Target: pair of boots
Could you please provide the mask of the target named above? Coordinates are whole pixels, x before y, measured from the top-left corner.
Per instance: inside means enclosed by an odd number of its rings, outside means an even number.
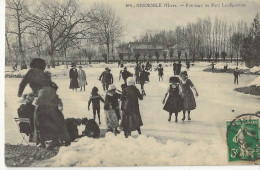
[[[128,136],[131,136],[131,131],[125,130],[127,131],[124,131],[125,138],[128,138]],[[141,131],[140,126],[137,130],[139,135],[141,134]]]
[[[178,113],[175,113],[175,122],[178,122]],[[169,113],[169,117],[168,121],[172,121],[171,120],[172,113]]]
[[[183,116],[182,121],[184,121],[186,117],[185,116],[185,112],[183,112]],[[191,120],[190,115],[190,111],[188,111],[188,120]]]

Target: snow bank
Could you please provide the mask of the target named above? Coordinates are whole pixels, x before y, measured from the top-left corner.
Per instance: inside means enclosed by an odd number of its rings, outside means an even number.
[[[246,63],[239,63],[238,67],[236,63],[237,62],[230,63],[226,63],[222,62],[220,63],[216,63],[216,66],[215,64],[214,68],[219,69],[223,69],[225,65],[228,65],[228,68],[231,69],[235,69],[237,67],[240,69],[244,70],[249,69],[245,64]]]
[[[256,66],[252,68],[251,67],[250,72],[255,73],[260,73],[260,66],[256,67]]]
[[[252,85],[259,86],[260,86],[260,76],[258,76],[254,81],[247,85],[250,86],[254,86]]]
[[[96,139],[84,137],[77,142],[72,143],[72,145],[68,147],[61,147],[59,153],[54,157],[35,166],[158,166],[181,165],[209,165],[226,164],[227,157],[223,157],[223,151],[222,154],[220,148],[223,148],[225,153],[225,146],[218,146],[222,144],[216,143],[197,142],[189,144],[185,144],[184,142],[176,142],[169,140],[165,144],[157,142],[156,138],[141,135],[136,138],[130,137],[126,139],[122,133],[116,137],[111,133],[107,133],[105,138]]]

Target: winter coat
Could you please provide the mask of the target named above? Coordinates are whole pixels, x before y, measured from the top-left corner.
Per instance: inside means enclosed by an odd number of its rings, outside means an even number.
[[[181,95],[179,89],[179,84],[177,87],[173,88],[172,85],[170,85],[167,91],[168,95],[168,97],[163,108],[166,111],[172,113],[177,113],[181,111],[183,107],[183,105]]]
[[[41,141],[54,140],[69,141],[70,139],[67,129],[63,114],[58,108],[58,105],[62,105],[60,103],[61,101],[53,88],[49,87],[44,87],[39,91],[37,100],[36,101],[36,112],[35,110],[36,115],[34,117],[34,122],[37,126],[37,129],[34,129],[39,131]]]
[[[111,73],[107,72],[104,74],[104,82],[107,84],[113,84],[113,75]]]
[[[78,74],[77,69],[75,69],[71,68],[69,73],[70,83],[70,89],[71,89],[79,88],[78,79],[77,81],[78,77]]]
[[[68,133],[70,137],[70,141],[72,142],[77,138],[79,137],[78,130],[77,125],[78,127],[77,122],[78,121],[74,118],[68,118],[64,121],[66,121],[66,125],[68,132]]]
[[[86,76],[86,74],[84,70],[79,70],[78,73],[78,78],[79,86],[81,87],[87,85]]]
[[[93,137],[94,138],[98,138],[100,134],[100,129],[98,125],[95,121],[94,119],[89,119],[85,127],[85,129],[82,133],[82,136],[84,136],[92,137],[92,136],[90,136],[91,134],[92,133],[93,133]]]
[[[19,96],[21,96],[27,84],[30,86],[34,94],[37,94],[40,89],[51,84],[51,79],[50,75],[42,70],[35,68],[31,68],[26,74],[22,80],[19,86],[18,95]]]
[[[28,137],[29,134],[33,134],[34,124],[33,120],[34,116],[35,106],[30,103],[25,103],[27,104],[22,104],[18,109],[18,117],[21,118],[29,118],[30,120],[30,124],[22,122],[19,123],[20,131],[21,133],[25,133]]]
[[[141,101],[143,98],[143,96],[141,95],[139,90],[134,86],[129,86],[123,91],[121,99],[122,100],[124,104],[123,109],[123,115],[121,125],[125,131],[134,131],[140,128],[143,124],[139,108],[139,104],[138,100],[140,99]]]
[[[126,82],[127,78],[133,76],[131,75],[133,74],[128,71],[122,71],[121,74],[124,81]]]
[[[158,69],[158,74],[159,76],[163,75],[163,69],[164,68],[160,67]]]
[[[106,71],[103,71],[99,78],[99,79],[103,84],[104,82],[104,76],[106,73]]]
[[[104,104],[104,100],[99,94],[93,95],[93,94],[89,97],[88,106],[89,108],[91,101],[92,103],[92,109],[99,109],[100,107],[100,102],[101,100]]]

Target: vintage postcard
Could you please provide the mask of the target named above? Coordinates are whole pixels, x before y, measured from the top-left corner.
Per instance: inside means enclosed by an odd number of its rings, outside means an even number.
[[[5,0],[5,55],[4,136],[5,166],[10,167],[123,167],[146,166],[229,166],[245,165],[259,166],[260,160],[259,126],[260,112],[260,0],[254,0],[49,0]]]

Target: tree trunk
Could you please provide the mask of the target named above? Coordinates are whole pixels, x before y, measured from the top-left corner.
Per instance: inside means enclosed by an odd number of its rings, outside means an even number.
[[[106,63],[109,63],[109,58],[110,48],[109,43],[110,42],[106,43],[107,49],[107,54]]]

